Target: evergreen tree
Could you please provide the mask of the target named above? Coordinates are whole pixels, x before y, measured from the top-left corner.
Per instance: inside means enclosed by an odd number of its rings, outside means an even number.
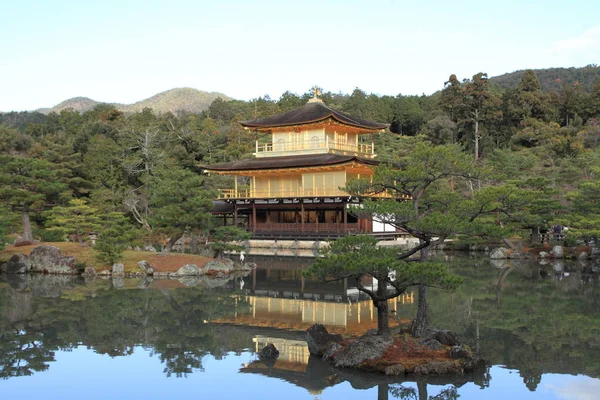
[[[96,258],[101,264],[111,265],[122,260],[124,251],[137,238],[138,233],[134,228],[130,221],[123,213],[117,212],[112,212],[102,216],[101,221],[102,227],[99,229],[97,242],[94,248],[96,252]]]
[[[0,250],[4,249],[8,239],[9,227],[9,215],[8,210],[2,207],[0,207]]]
[[[182,237],[184,233],[200,230],[209,231],[212,216],[210,212],[213,206],[212,200],[217,196],[211,191],[207,190],[203,177],[189,171],[175,167],[170,167],[159,172],[155,181],[150,207],[152,212],[149,220],[154,231],[167,234],[170,238],[166,248],[167,253],[178,239]]]
[[[406,250],[399,251],[396,255],[396,260],[405,261],[420,251],[422,261],[426,258],[429,249],[451,237],[458,235],[482,237],[501,237],[507,233],[506,226],[513,221],[520,224],[527,217],[532,195],[514,185],[480,187],[483,171],[475,167],[469,157],[456,146],[451,145],[432,147],[425,143],[419,143],[404,160],[397,164],[378,167],[373,181],[356,180],[349,183],[346,190],[357,195],[370,195],[383,192],[391,195],[394,199],[379,199],[375,201],[365,201],[354,213],[389,224],[419,240],[419,244]],[[413,325],[413,333],[420,336],[427,326],[426,286],[422,286],[420,290],[418,315]],[[390,280],[379,273],[378,279],[382,277],[384,289]]]
[[[211,246],[215,253],[215,258],[221,258],[225,252],[238,251],[243,251],[244,246],[235,243],[239,243],[248,240],[252,237],[252,233],[246,231],[240,228],[232,226],[224,226],[222,227],[218,227],[212,232],[211,237],[212,242]]]
[[[74,235],[80,243],[83,243],[86,234],[97,231],[100,227],[100,216],[98,210],[88,205],[86,199],[71,199],[68,206],[56,206],[44,213],[47,219],[45,223],[47,230],[58,232],[63,235],[63,239],[68,235]]]
[[[388,300],[402,295],[409,287],[418,285],[438,287],[453,290],[463,281],[459,277],[449,273],[443,264],[425,262],[415,263],[398,256],[398,249],[393,247],[377,246],[377,239],[371,236],[359,236],[346,237],[336,240],[323,253],[323,258],[318,258],[306,272],[325,280],[332,280],[351,279],[355,281],[358,290],[370,296],[377,310],[378,330],[378,335],[384,335],[389,334],[388,309]],[[365,276],[377,279],[377,289],[373,290],[363,284],[362,280]]]
[[[20,212],[22,217],[23,240],[33,241],[30,212],[42,211],[56,202],[64,195],[67,188],[65,184],[61,182],[52,164],[44,160],[28,158],[5,156],[0,156],[0,200],[12,210]]]

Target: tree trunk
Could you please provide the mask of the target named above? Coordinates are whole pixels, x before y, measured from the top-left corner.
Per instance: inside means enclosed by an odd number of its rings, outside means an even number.
[[[23,240],[28,241],[33,241],[33,237],[32,232],[31,223],[27,207],[24,207],[22,213],[23,238]]]
[[[190,247],[190,253],[193,254],[197,254],[198,252],[199,238],[200,234],[196,235],[192,234],[191,236]]]
[[[428,309],[427,298],[427,286],[421,285],[419,287],[418,309],[416,317],[412,324],[411,329],[412,336],[419,337],[423,336],[428,327],[429,323]]]
[[[388,304],[386,297],[387,291],[387,277],[379,276],[378,283],[375,297],[373,298],[373,302],[377,309],[378,335],[390,335],[389,325]]]
[[[173,235],[169,240],[163,250],[163,255],[168,255],[172,249],[173,245],[177,242],[177,240],[183,236],[183,233],[180,233]]]
[[[390,334],[389,326],[388,313],[388,305],[387,300],[382,300],[384,301],[378,300],[380,301],[374,301],[374,305],[375,305],[377,309],[378,335],[383,335]]]
[[[532,228],[532,232],[531,237],[532,244],[540,244],[541,242],[540,238],[539,229],[538,227],[534,227],[536,228]]]
[[[417,385],[418,395],[419,400],[428,400],[429,396],[428,398],[427,382],[421,379],[417,381]]]
[[[476,114],[475,127],[475,144],[474,142],[475,150],[474,148],[475,155],[474,153],[475,160],[476,162],[479,158],[479,128],[478,113]]]
[[[384,384],[379,384],[378,387],[378,395],[377,400],[388,400],[389,386],[390,385],[386,383]]]

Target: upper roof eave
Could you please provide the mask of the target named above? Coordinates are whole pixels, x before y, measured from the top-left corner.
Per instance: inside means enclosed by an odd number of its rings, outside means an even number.
[[[303,125],[315,123],[331,118],[342,124],[360,128],[373,132],[385,129],[390,126],[387,124],[379,123],[362,119],[330,108],[320,101],[306,104],[302,107],[284,113],[269,117],[248,121],[241,121],[241,125],[247,128],[258,129],[264,129],[291,126]]]

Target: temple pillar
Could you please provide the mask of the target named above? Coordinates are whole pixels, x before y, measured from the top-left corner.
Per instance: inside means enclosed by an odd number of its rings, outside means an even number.
[[[256,226],[257,222],[256,213],[256,208],[254,200],[252,203],[252,232],[256,232]]]
[[[304,232],[305,214],[304,206],[304,202],[302,200],[301,203],[301,232]]]
[[[233,206],[233,224],[236,228],[237,227],[238,221],[237,204],[238,203],[234,201]]]

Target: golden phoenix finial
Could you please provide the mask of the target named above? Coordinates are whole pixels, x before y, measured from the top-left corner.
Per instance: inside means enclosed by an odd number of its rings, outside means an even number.
[[[309,102],[322,102],[322,100],[317,96],[321,96],[322,94],[322,92],[316,85],[312,87],[313,96],[310,100],[309,98]]]

